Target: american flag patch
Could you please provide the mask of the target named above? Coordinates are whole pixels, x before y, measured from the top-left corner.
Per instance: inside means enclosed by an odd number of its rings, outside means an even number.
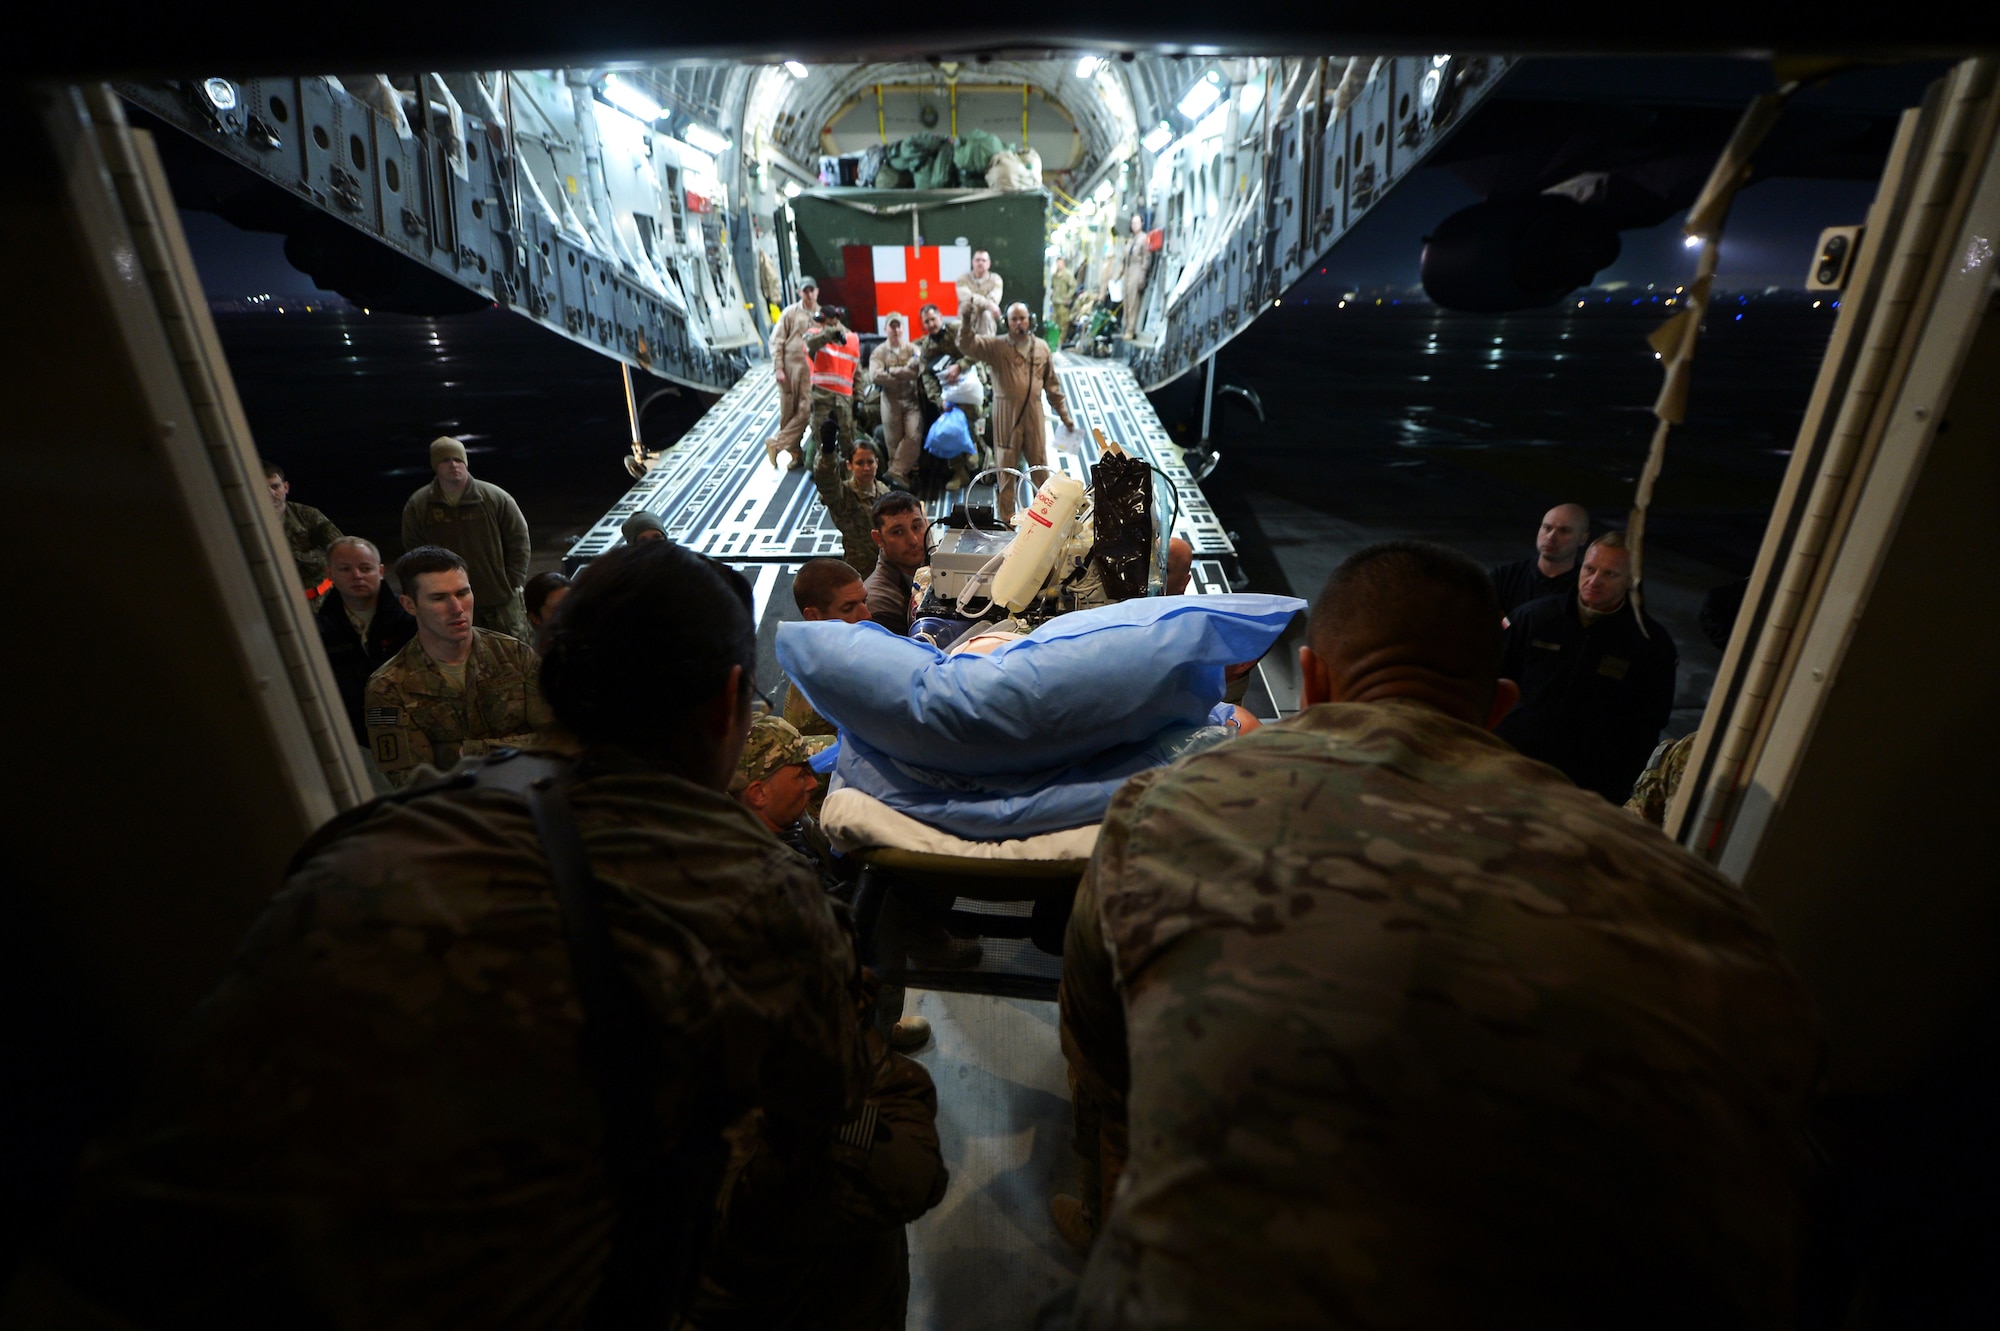
[[[370,726],[398,726],[402,724],[402,711],[399,707],[370,707],[365,709],[365,725]]]
[[[836,1134],[836,1140],[846,1145],[865,1151],[869,1150],[876,1141],[879,1121],[879,1111],[873,1103],[864,1103],[861,1116],[842,1126]]]

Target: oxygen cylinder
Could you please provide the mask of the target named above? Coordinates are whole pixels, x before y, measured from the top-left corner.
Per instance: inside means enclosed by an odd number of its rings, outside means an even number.
[[[1085,495],[1085,486],[1075,478],[1058,474],[1043,486],[1019,523],[1017,533],[993,581],[992,601],[1018,612],[1035,599]]]

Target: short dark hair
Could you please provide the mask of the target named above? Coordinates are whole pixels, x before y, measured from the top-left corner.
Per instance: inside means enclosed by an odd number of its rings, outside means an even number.
[[[651,541],[615,548],[583,568],[553,620],[542,665],[541,686],[555,717],[587,746],[615,748],[680,765],[707,757],[696,729],[688,725],[689,710],[712,699],[727,682],[731,668],[742,667],[745,682],[738,704],[746,709],[755,685],[755,621],[751,585],[734,570],[675,542]],[[635,691],[653,701],[634,707]]]
[[[285,471],[280,465],[266,460],[261,460],[262,473],[266,478],[275,477],[282,482],[288,481]]]
[[[836,593],[853,582],[861,580],[859,573],[843,560],[820,556],[806,562],[793,579],[791,590],[796,606],[802,613],[809,608],[825,613],[830,610]]]
[[[938,305],[932,301],[921,306],[918,313],[920,318],[925,312],[937,312],[941,315],[941,311]]]
[[[913,495],[904,491],[892,491],[875,500],[871,508],[871,528],[879,531],[886,519],[905,512],[914,511],[921,513],[922,505]]]
[[[425,545],[408,550],[395,564],[395,574],[397,585],[404,594],[415,596],[415,578],[424,574],[467,571],[466,562],[454,552],[441,546]]]
[[[1389,644],[1416,663],[1459,678],[1497,679],[1502,655],[1502,607],[1487,571],[1459,551],[1431,542],[1399,539],[1370,545],[1345,559],[1330,576],[1313,604],[1308,629],[1309,645],[1322,660],[1333,660],[1344,644],[1351,653],[1360,644]]]
[[[524,611],[531,617],[539,617],[542,609],[551,594],[557,590],[570,585],[570,579],[560,572],[546,571],[528,579],[524,587]]]
[[[865,448],[879,458],[881,454],[881,447],[871,436],[863,436],[856,439],[850,449],[849,456]]]

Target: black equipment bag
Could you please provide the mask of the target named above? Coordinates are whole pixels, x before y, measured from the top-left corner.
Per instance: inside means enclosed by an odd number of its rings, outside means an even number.
[[[1147,463],[1139,458],[1106,451],[1092,467],[1092,513],[1094,540],[1089,559],[1095,564],[1107,594],[1116,601],[1145,596],[1153,564],[1153,507],[1152,472]]]

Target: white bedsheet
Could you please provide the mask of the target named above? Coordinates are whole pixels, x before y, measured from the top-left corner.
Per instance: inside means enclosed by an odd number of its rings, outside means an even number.
[[[854,787],[843,787],[828,794],[823,802],[819,822],[838,850],[845,852],[881,847],[968,858],[1003,860],[1049,860],[1088,859],[1093,852],[1099,830],[1097,824],[1018,839],[999,841],[975,841],[958,838],[905,815]]]

